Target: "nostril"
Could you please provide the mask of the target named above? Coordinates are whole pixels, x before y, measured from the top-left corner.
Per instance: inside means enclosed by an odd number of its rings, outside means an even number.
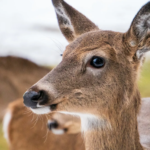
[[[42,98],[44,94],[44,92],[42,91],[38,92],[39,93],[35,92],[34,93],[34,94],[31,99],[32,101],[37,102],[41,99],[42,99]]]
[[[57,104],[54,104],[50,106],[51,111],[52,110],[55,110],[57,108]]]
[[[58,123],[55,121],[48,123],[48,127],[50,130],[58,128]]]
[[[37,108],[37,104],[39,99],[42,97],[42,93],[40,92],[31,91],[27,91],[24,95],[23,97],[24,99],[24,103],[27,107],[36,108]]]
[[[39,107],[38,105],[39,105],[41,106],[40,107],[47,104],[48,100],[48,97],[45,91],[41,91],[37,92],[33,91],[29,91],[25,93],[23,97],[24,99],[24,104],[28,107],[36,108]]]

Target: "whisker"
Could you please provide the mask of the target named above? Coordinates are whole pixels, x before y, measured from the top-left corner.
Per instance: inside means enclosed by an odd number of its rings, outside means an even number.
[[[32,112],[28,109],[26,109],[23,114],[26,115],[26,114],[30,114],[31,116]]]
[[[54,43],[58,49],[57,53],[58,52],[59,53],[63,53],[64,49],[63,51],[64,48],[65,47],[59,44],[61,43],[53,39],[51,39]]]
[[[63,50],[62,50],[64,47],[64,45],[59,41],[55,39],[55,43],[59,45],[61,51],[63,52]],[[54,39],[53,38],[53,40],[54,40]]]
[[[48,135],[49,131],[47,127],[45,138],[44,136],[45,139],[44,142],[45,144],[48,138]]]
[[[45,144],[48,138],[48,135],[49,131],[47,127],[45,127],[46,129],[46,133],[44,137],[42,138],[45,138],[44,142]],[[48,119],[47,115],[44,115],[44,116],[48,123]]]
[[[32,125],[32,130],[36,125],[38,120],[38,116],[35,117],[36,119],[33,126]]]

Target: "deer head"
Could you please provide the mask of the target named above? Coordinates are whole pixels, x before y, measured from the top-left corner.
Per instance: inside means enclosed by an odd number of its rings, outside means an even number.
[[[38,114],[49,113],[54,111],[58,111],[63,113],[67,113],[80,116],[82,128],[85,132],[93,130],[93,129],[102,130],[108,129],[110,132],[109,136],[104,134],[98,136],[107,141],[107,145],[101,142],[95,146],[92,147],[87,144],[91,149],[95,149],[101,145],[102,149],[113,149],[115,144],[117,145],[114,149],[141,149],[140,144],[137,144],[139,141],[137,130],[137,117],[136,119],[140,104],[140,95],[137,86],[137,81],[139,70],[145,54],[150,48],[150,11],[150,2],[143,6],[134,19],[129,29],[126,33],[122,33],[110,31],[102,31],[93,23],[83,15],[62,0],[52,0],[53,4],[54,5],[60,28],[63,34],[70,43],[65,49],[61,63],[42,79],[30,88],[24,95],[24,102],[26,106],[31,108],[32,111]],[[121,141],[124,141],[125,145],[133,145],[127,147],[123,145]],[[96,143],[94,137],[92,142]],[[132,131],[132,134],[128,132],[126,131]],[[118,137],[116,140],[113,136]]]

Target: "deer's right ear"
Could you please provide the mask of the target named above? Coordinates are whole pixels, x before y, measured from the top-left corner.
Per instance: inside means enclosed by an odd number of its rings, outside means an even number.
[[[132,23],[130,28],[126,34],[125,35],[125,40],[128,46],[129,54],[132,56],[136,56],[138,60],[139,59],[142,60],[141,58],[143,57],[146,52],[150,51],[150,2],[149,2],[143,6],[137,14]]]
[[[53,4],[54,5],[57,17],[60,29],[61,29],[61,31],[68,41],[69,42],[71,42],[79,36],[84,33],[89,32],[93,30],[98,30],[98,27],[92,22],[82,14],[72,7],[62,0],[52,0]]]

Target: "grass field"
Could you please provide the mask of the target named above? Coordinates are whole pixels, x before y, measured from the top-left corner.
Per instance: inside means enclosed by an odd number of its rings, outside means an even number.
[[[142,97],[150,97],[150,61],[146,63],[145,64],[143,67],[141,75],[139,82],[139,87],[141,94]],[[8,147],[4,138],[3,137],[2,130],[2,126],[0,123],[0,150],[8,150]]]
[[[139,87],[141,94],[142,97],[150,97],[150,60],[148,63],[147,61],[143,67],[140,78],[139,83]]]
[[[2,129],[2,124],[0,124],[0,150],[8,150],[8,147],[5,140],[3,136]]]

